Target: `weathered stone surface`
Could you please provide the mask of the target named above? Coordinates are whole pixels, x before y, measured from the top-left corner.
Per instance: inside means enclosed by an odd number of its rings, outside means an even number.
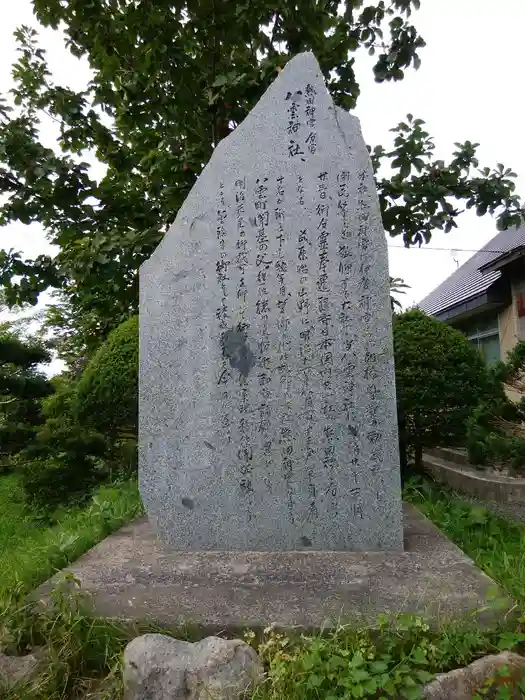
[[[263,678],[263,667],[255,651],[242,640],[226,640],[216,637],[209,637],[194,644],[158,634],[147,634],[133,640],[125,649],[123,674],[125,686],[125,700],[211,700],[239,700]]]
[[[440,675],[423,689],[423,697],[427,700],[471,700],[476,693],[480,691],[489,679],[496,677],[495,685],[509,685],[510,687],[522,678],[525,671],[525,658],[512,652],[507,651],[496,655],[490,655],[477,660],[465,668],[457,669],[445,674]],[[520,691],[516,691],[512,698],[519,700],[523,697]],[[502,676],[497,676],[498,671],[502,671],[506,666],[509,672]]]
[[[22,656],[13,656],[0,653],[0,687],[4,686],[8,688],[20,683],[28,683],[35,677],[42,663],[42,654],[36,653],[29,654]]]
[[[180,550],[401,550],[402,542],[400,484],[386,243],[369,158],[357,119],[334,107],[313,54],[300,54],[290,62],[242,124],[218,146],[159,247],[141,269],[140,338],[140,484],[143,501],[162,538]]]
[[[437,620],[469,614],[486,605],[495,587],[494,582],[476,567],[470,559],[414,507],[405,504],[405,551],[385,553],[340,552],[229,552],[225,551],[177,552],[161,545],[147,519],[136,521],[110,536],[67,568],[81,582],[81,589],[92,597],[94,616],[140,621],[147,619],[166,626],[193,624],[212,633],[266,627],[270,622],[282,627],[301,626],[311,628],[336,626],[340,620],[376,624],[379,612],[418,613]],[[37,598],[46,601],[59,579],[58,575],[36,590]],[[502,611],[500,607],[479,617],[485,622],[501,617]]]

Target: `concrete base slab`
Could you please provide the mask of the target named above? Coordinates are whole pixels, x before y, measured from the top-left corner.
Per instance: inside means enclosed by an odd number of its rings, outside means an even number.
[[[419,613],[432,619],[467,614],[486,604],[493,581],[476,567],[473,562],[413,506],[404,505],[406,551],[397,553],[299,552],[172,552],[159,542],[146,518],[136,521],[110,536],[66,569],[80,580],[82,589],[91,595],[97,616],[137,621],[153,621],[164,626],[195,625],[212,630],[238,629],[243,627],[260,628],[272,623],[280,627],[304,626],[311,629],[351,620],[372,622],[379,613]],[[60,573],[37,590],[37,595],[44,600],[60,578]]]

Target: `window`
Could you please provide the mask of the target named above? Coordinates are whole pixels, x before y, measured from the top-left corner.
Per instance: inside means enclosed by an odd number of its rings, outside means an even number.
[[[494,364],[500,360],[500,350],[499,335],[488,336],[475,338],[469,338],[470,343],[478,347],[482,354],[487,365]]]
[[[497,314],[484,314],[459,327],[460,330],[466,335],[470,343],[478,348],[482,354],[487,365],[493,364],[500,360],[500,346],[498,318]]]

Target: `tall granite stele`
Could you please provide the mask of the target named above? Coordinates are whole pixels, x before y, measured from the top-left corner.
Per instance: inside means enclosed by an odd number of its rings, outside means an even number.
[[[403,537],[387,250],[369,156],[356,118],[334,106],[313,53],[304,53],[291,60],[240,126],[218,145],[165,238],[141,270],[140,333],[140,485],[143,502],[161,538],[179,550],[401,550]]]

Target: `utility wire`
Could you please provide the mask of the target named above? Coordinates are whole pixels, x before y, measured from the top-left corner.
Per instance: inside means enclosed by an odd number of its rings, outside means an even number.
[[[508,253],[512,252],[512,249],[508,250],[480,249],[473,249],[451,248],[434,247],[425,245],[419,246],[414,245],[410,247],[387,244],[389,248],[393,248],[409,250],[417,249],[420,250],[430,250],[434,251],[455,252],[490,253],[497,253],[501,254]]]

